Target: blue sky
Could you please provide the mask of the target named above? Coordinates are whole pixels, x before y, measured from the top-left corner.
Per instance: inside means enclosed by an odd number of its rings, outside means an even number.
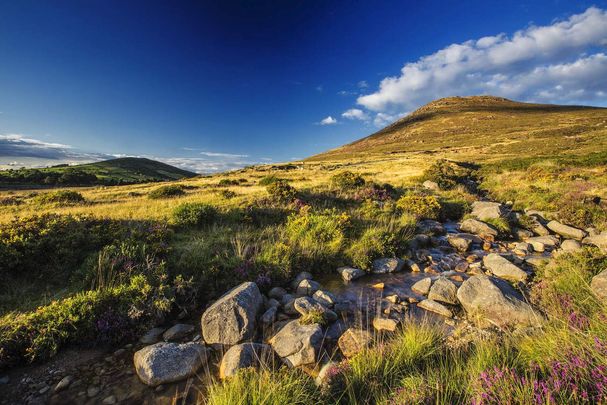
[[[431,100],[451,95],[494,94],[521,100],[607,106],[607,2],[565,1],[345,1],[313,0],[160,2],[152,1],[0,1],[0,166],[95,160],[115,155],[147,156],[202,172],[223,170],[256,162],[281,161],[303,158],[363,137]]]

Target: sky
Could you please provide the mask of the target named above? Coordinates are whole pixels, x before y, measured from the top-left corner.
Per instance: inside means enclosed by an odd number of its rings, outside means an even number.
[[[0,167],[36,166],[69,162],[84,162],[123,156],[146,156],[201,173],[227,170],[251,164],[299,160],[368,135],[430,101],[441,97],[490,94],[522,101],[607,106],[607,0],[594,2],[557,0],[511,1],[436,1],[228,0],[206,1],[0,0]]]

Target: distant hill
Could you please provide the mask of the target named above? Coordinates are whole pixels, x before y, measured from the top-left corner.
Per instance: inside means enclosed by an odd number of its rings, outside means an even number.
[[[569,106],[523,103],[493,96],[446,97],[432,102],[383,129],[365,138],[312,157],[308,160],[324,160],[345,159],[369,155],[403,153],[454,153],[470,155],[481,160],[497,157],[542,156],[577,153],[586,153],[607,150],[607,109],[596,107]]]
[[[66,165],[59,165],[47,168],[35,169],[20,169],[0,171],[0,185],[8,186],[15,185],[31,185],[38,186],[71,185],[75,186],[94,185],[113,185],[176,180],[195,176],[196,174],[164,163],[144,158],[137,158],[127,157],[86,164],[70,166]]]

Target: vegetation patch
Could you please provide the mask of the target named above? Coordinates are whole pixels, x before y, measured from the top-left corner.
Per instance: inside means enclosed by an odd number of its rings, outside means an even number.
[[[40,194],[35,197],[35,201],[42,204],[51,204],[64,205],[79,204],[85,202],[85,198],[79,193],[74,191],[68,190],[59,190]]]
[[[434,219],[438,219],[441,211],[441,206],[436,196],[428,195],[406,194],[399,199],[396,204],[397,208],[403,212],[414,216],[418,218]]]
[[[218,216],[218,213],[215,207],[211,205],[203,203],[183,203],[175,208],[172,215],[173,221],[177,226],[194,227],[194,226],[198,227],[212,224]]]
[[[361,187],[365,184],[364,178],[358,174],[354,173],[350,171],[344,171],[331,177],[330,181],[332,186],[340,190],[352,190]]]
[[[159,187],[153,190],[148,194],[148,198],[153,199],[161,199],[179,197],[185,195],[185,191],[182,186],[178,185],[170,184],[172,185],[167,185]]]

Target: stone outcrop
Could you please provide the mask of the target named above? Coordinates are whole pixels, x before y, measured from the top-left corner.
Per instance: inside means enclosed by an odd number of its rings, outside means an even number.
[[[307,325],[302,325],[297,319],[289,322],[269,340],[269,343],[285,364],[290,367],[295,367],[315,363],[319,355],[323,339],[323,335],[321,327],[317,324]]]
[[[340,337],[338,341],[338,345],[342,353],[346,357],[351,357],[363,350],[371,346],[373,341],[373,337],[371,333],[365,330],[357,328],[348,328]]]
[[[194,375],[207,361],[209,353],[209,349],[199,343],[192,342],[183,344],[169,343],[158,343],[144,348],[138,351],[134,354],[134,363],[137,374],[143,383],[153,386],[179,381]]]
[[[276,356],[272,347],[266,344],[254,343],[243,343],[231,347],[224,355],[221,362],[219,372],[221,379],[234,376],[240,369],[252,367],[257,368],[261,366],[268,368],[273,368]]]
[[[567,225],[561,223],[557,221],[553,220],[553,221],[548,222],[547,227],[554,232],[566,238],[578,240],[582,240],[587,234],[586,232],[580,229]]]
[[[490,225],[486,223],[476,219],[471,218],[463,221],[460,225],[460,230],[464,232],[477,235],[481,237],[488,238],[496,238],[499,233],[497,229]]]
[[[514,282],[524,281],[528,278],[528,274],[505,258],[495,253],[491,253],[483,258],[483,264],[492,274],[503,279]]]

